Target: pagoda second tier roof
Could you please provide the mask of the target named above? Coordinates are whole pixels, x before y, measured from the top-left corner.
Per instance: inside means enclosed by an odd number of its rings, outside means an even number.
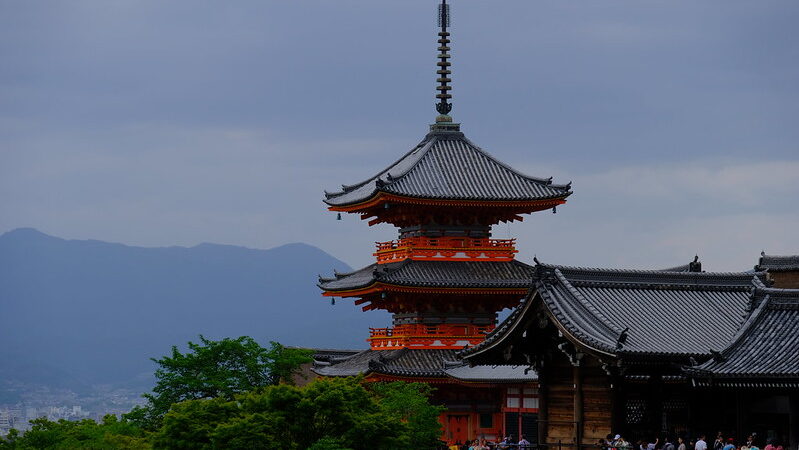
[[[313,372],[323,376],[350,376],[376,374],[403,377],[439,378],[462,382],[503,383],[516,383],[533,382],[537,380],[537,373],[522,366],[491,365],[470,367],[462,362],[457,356],[458,350],[414,349],[403,348],[396,350],[366,350],[356,354],[339,357],[330,357],[326,355],[314,355]]]
[[[318,286],[328,292],[349,291],[363,289],[378,283],[400,286],[415,287],[522,289],[528,289],[531,285],[534,272],[534,267],[515,260],[506,262],[488,261],[484,262],[466,261],[428,261],[406,260],[398,263],[380,264],[373,264],[356,271],[342,274],[336,273],[335,277],[329,278],[320,277]]]
[[[459,131],[434,131],[427,135],[424,140],[397,161],[376,175],[360,183],[348,186],[344,185],[342,192],[326,193],[325,202],[333,208],[351,206],[366,202],[382,193],[420,199],[507,202],[526,202],[542,200],[563,199],[571,194],[570,184],[562,185],[552,184],[552,178],[535,178],[520,173],[499,161],[471,142]]]

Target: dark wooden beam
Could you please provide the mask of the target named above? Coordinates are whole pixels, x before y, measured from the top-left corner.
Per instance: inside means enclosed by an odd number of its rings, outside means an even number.
[[[548,399],[548,385],[546,372],[546,368],[542,367],[538,372],[538,379],[539,387],[538,394],[539,398],[538,429],[538,443],[547,443],[547,433],[549,422],[549,412],[548,408],[549,404]]]
[[[583,380],[581,366],[579,362],[573,366],[574,405],[575,434],[576,448],[579,450],[582,443],[584,415],[584,406],[583,389],[582,384]]]

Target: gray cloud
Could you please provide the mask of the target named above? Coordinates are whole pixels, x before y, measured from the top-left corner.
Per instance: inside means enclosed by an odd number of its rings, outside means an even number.
[[[380,2],[348,1],[240,1],[0,2],[0,217],[0,230],[29,225],[63,237],[104,239],[142,245],[191,245],[208,240],[263,248],[298,240],[317,245],[355,265],[369,263],[373,241],[395,237],[391,227],[369,228],[355,217],[339,221],[321,205],[322,190],[361,180],[387,165],[421,138],[433,117],[434,7],[430,1]],[[775,253],[799,251],[799,245],[792,233],[799,221],[790,208],[797,196],[799,36],[796,2],[513,2],[499,6],[494,2],[454,2],[455,119],[463,122],[467,135],[502,160],[526,172],[575,182],[575,195],[556,215],[538,214],[508,228],[520,238],[523,260],[535,253],[556,263],[653,267],[678,264],[698,251],[711,268],[730,270],[750,267],[761,248]]]

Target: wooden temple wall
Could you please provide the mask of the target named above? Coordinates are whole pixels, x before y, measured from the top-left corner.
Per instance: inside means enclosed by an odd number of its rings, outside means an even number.
[[[799,271],[788,271],[784,272],[769,272],[769,276],[774,283],[774,288],[791,289],[799,289]]]
[[[545,443],[551,446],[561,445],[566,448],[575,448],[578,441],[585,446],[595,446],[598,439],[603,438],[611,431],[612,405],[610,383],[609,378],[596,361],[586,359],[578,366],[574,366],[564,357],[553,362],[545,373],[546,387],[543,391],[544,398],[541,417],[544,426],[542,430],[546,433]]]

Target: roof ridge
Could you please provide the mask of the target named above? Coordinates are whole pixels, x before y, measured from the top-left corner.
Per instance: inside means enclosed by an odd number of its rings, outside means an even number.
[[[642,275],[660,275],[666,277],[688,277],[703,278],[726,277],[744,278],[749,277],[756,277],[761,278],[765,277],[766,271],[744,272],[676,272],[659,269],[638,269],[616,268],[606,268],[564,265],[545,263],[536,260],[536,264],[541,266],[546,269],[571,271],[598,274],[619,274]]]
[[[761,258],[766,258],[787,259],[794,259],[799,260],[799,255],[778,255],[766,254],[765,252],[761,252]]]

